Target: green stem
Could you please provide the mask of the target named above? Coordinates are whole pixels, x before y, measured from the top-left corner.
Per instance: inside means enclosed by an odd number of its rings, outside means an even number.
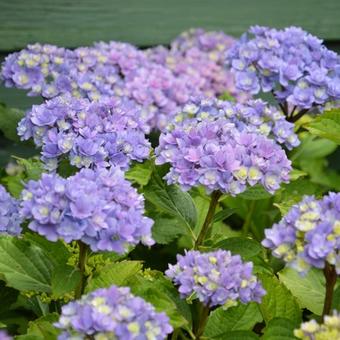
[[[88,250],[88,246],[82,242],[78,240],[79,250],[78,268],[80,272],[80,281],[78,287],[76,288],[75,295],[75,299],[78,299],[83,295],[85,287],[86,279],[85,268],[87,260]]]
[[[248,212],[245,219],[242,229],[243,231],[243,235],[246,236],[248,235],[252,219],[252,216],[254,212],[256,204],[256,201],[254,200],[252,201],[251,201]]]
[[[194,249],[198,249],[200,245],[202,245],[204,241],[210,226],[212,224],[215,213],[216,208],[218,204],[218,201],[222,194],[218,191],[214,191],[211,195],[211,198],[209,208],[204,222],[196,241],[194,247]]]
[[[330,314],[332,304],[334,288],[336,283],[337,277],[336,271],[334,265],[330,265],[327,261],[324,269],[325,270],[323,270],[326,281],[326,291],[322,315],[323,320],[325,316]]]
[[[205,327],[207,323],[210,311],[209,307],[205,306],[201,303],[200,304],[200,311],[199,322],[196,329],[194,330],[195,338],[197,340],[201,339],[202,334],[203,335]]]

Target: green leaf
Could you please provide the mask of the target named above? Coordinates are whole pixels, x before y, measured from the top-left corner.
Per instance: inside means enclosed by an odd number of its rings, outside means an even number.
[[[212,338],[212,339],[225,340],[255,340],[260,338],[254,333],[250,331],[232,331],[230,332],[229,332],[221,334],[217,337]]]
[[[5,236],[0,236],[0,272],[4,277],[8,286],[15,288],[22,291],[27,291],[31,290],[39,292],[51,293],[51,276],[53,269],[53,264],[46,253],[40,248],[24,240],[13,237]]]
[[[179,236],[186,234],[187,231],[182,221],[177,219],[170,216],[165,215],[155,214],[155,216],[149,216],[154,220],[154,224],[152,228],[152,235],[154,240],[159,244],[167,244],[171,242]]]
[[[292,320],[285,318],[275,318],[271,320],[270,320],[268,324],[265,329],[264,334],[261,339],[264,340],[292,340],[297,339],[294,335],[294,330],[296,327],[296,322],[295,324]]]
[[[0,104],[0,130],[4,133],[5,137],[13,141],[18,142],[21,140],[18,136],[17,131],[17,127],[18,123],[24,116],[24,111],[18,109],[10,108],[9,108],[2,104]]]
[[[259,277],[261,279],[263,287],[266,291],[266,295],[262,299],[260,306],[261,311],[264,319],[267,323],[272,319],[278,317],[282,317],[287,318],[299,324],[301,320],[301,313],[299,305],[296,299],[288,289],[274,276],[264,274],[260,274]]]
[[[215,214],[213,222],[215,223],[221,221],[222,221],[233,215],[237,209],[229,208],[225,208],[219,211],[219,212]]]
[[[26,181],[31,180],[36,180],[40,179],[42,172],[44,171],[43,164],[40,160],[41,159],[36,158],[24,159],[25,158],[13,157],[15,158],[17,163],[22,166],[24,167],[25,175],[25,179]]]
[[[122,261],[120,262],[112,263],[100,268],[100,271],[94,273],[93,277],[90,279],[86,288],[86,292],[89,292],[98,288],[104,288],[109,287],[114,284],[119,286],[126,285],[129,279],[135,275],[142,270],[142,263],[139,261]]]
[[[78,285],[80,281],[81,277],[79,270],[64,264],[62,264],[54,269],[52,276],[51,282],[51,286],[53,298],[57,299],[63,296],[64,294],[73,292]]]
[[[263,186],[259,185],[254,185],[256,186],[250,187],[247,190],[237,196],[247,200],[259,200],[266,199],[272,197],[272,196],[269,192],[265,190]]]
[[[226,310],[220,307],[213,311],[210,315],[203,335],[209,338],[219,338],[222,334],[230,331],[241,330],[251,330],[255,324],[262,321],[262,316],[256,303],[251,303],[246,305],[240,304],[238,306],[232,307]]]
[[[304,177],[308,175],[307,173],[298,169],[292,169],[292,170],[289,175],[290,176],[290,180],[293,181],[294,181],[302,177]]]
[[[317,116],[313,121],[308,124],[304,126],[311,134],[331,140],[339,145],[340,143],[340,112],[339,108],[324,112],[322,115]]]
[[[0,320],[2,319],[1,315],[7,311],[14,302],[16,302],[19,292],[16,290],[12,288],[8,287],[5,286],[5,282],[4,281],[0,281],[0,302],[1,300],[0,309]]]
[[[151,161],[147,161],[143,163],[135,163],[127,172],[126,170],[125,177],[126,179],[131,181],[131,182],[139,184],[140,186],[144,186],[147,185],[150,179],[152,174],[152,170]]]
[[[29,323],[29,325],[27,333],[28,336],[34,336],[40,339],[45,340],[55,340],[59,334],[59,330],[55,327],[54,328],[53,323],[58,321],[59,317],[60,316],[56,313],[50,313],[52,314],[48,314]]]
[[[332,311],[334,309],[339,311],[340,309],[340,285],[337,285],[339,286],[335,289],[332,302],[332,309],[331,307]]]
[[[234,254],[239,254],[245,260],[246,260],[257,255],[261,253],[263,249],[261,245],[256,241],[252,239],[244,237],[232,237],[227,239],[226,239],[216,244],[215,248],[219,248],[231,251]]]
[[[197,212],[193,201],[191,197],[188,193],[181,191],[180,188],[174,185],[167,186],[160,177],[157,173],[153,173],[150,182],[145,186],[143,191],[145,198],[149,201],[160,211],[166,213],[183,221],[190,228],[194,228],[196,224],[197,218]]]
[[[292,293],[297,299],[301,307],[309,309],[312,312],[318,315],[321,315],[323,307],[324,298],[325,294],[325,280],[323,275],[321,271],[313,268],[305,275],[307,276],[302,276],[294,270],[290,268],[285,268],[283,271],[279,272],[279,278],[284,284]]]

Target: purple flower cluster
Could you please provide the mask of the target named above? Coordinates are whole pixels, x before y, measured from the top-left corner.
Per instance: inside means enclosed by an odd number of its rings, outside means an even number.
[[[179,291],[182,297],[195,296],[208,307],[212,307],[222,305],[229,307],[237,304],[238,300],[245,304],[252,301],[261,302],[261,299],[265,292],[258,280],[252,273],[253,265],[251,262],[243,263],[239,255],[232,256],[229,251],[222,250],[218,250],[214,252],[202,253],[198,251],[188,251],[184,255],[177,255],[178,264],[170,265],[165,274],[179,287]]]
[[[257,133],[250,133],[246,131],[239,131],[235,125],[226,118],[218,118],[214,120],[196,118],[174,127],[172,131],[164,132],[160,135],[160,143],[156,150],[156,164],[171,163],[170,172],[165,176],[169,184],[178,183],[184,191],[196,186],[203,185],[209,193],[217,189],[223,193],[228,193],[234,196],[246,190],[248,184],[252,186],[260,183],[268,192],[273,193],[279,188],[281,182],[288,182],[291,169],[291,164],[282,148],[273,141]]]
[[[265,92],[272,91],[280,103],[288,103],[291,108],[309,109],[316,106],[322,105],[329,101],[340,99],[340,58],[335,52],[329,50],[323,45],[321,40],[297,27],[291,27],[279,30],[256,26],[249,29],[250,39],[246,34],[228,51],[227,63],[231,66],[236,78],[236,86],[241,90],[256,94],[261,90]]]
[[[226,52],[231,46],[235,42],[233,38],[221,32],[207,32],[202,29],[193,29],[179,35],[171,44],[170,49],[161,46],[148,50],[147,54],[151,60],[165,66],[173,72],[183,83],[187,83],[191,87],[192,95],[199,94],[211,97],[218,96],[226,92],[236,97],[240,101],[244,100],[248,96],[235,88],[234,77],[224,66],[224,61]]]
[[[193,99],[185,105],[182,111],[174,117],[173,124],[169,124],[168,129],[170,130],[183,121],[185,125],[188,119],[192,118],[200,120],[210,119],[213,121],[219,118],[226,118],[235,125],[238,130],[251,133],[257,133],[273,139],[279,144],[283,144],[289,149],[296,147],[300,143],[297,136],[294,132],[294,124],[287,121],[284,115],[272,106],[268,106],[267,103],[261,100],[248,100],[245,104],[237,103],[237,104],[226,101],[219,100],[215,98],[207,99]]]
[[[28,111],[18,126],[18,133],[24,141],[32,137],[36,145],[42,147],[42,157],[48,169],[53,170],[58,166],[58,160],[67,155],[71,164],[80,168],[93,166],[104,167],[112,165],[126,169],[132,159],[140,162],[149,157],[150,144],[145,137],[144,132],[148,132],[148,128],[143,117],[143,111],[139,105],[129,99],[116,97],[109,99],[105,99],[95,102],[91,102],[86,99],[79,99],[65,95],[50,100],[40,105],[34,105],[31,111]]]
[[[83,296],[80,300],[71,302],[63,306],[61,316],[58,323],[54,325],[63,331],[58,338],[60,340],[75,339],[106,339],[129,340],[145,339],[146,340],[157,340],[166,339],[173,329],[169,323],[169,319],[165,313],[158,313],[152,305],[141,298],[135,296],[130,293],[130,289],[126,287],[121,287],[111,286],[110,288],[104,289],[99,289],[87,295]]]
[[[327,262],[332,265],[336,266],[337,273],[340,274],[340,194],[330,193],[321,200],[317,200],[312,196],[305,196],[301,202],[293,206],[290,210],[279,223],[273,225],[272,229],[266,229],[265,234],[266,238],[262,241],[263,246],[270,248],[275,256],[281,258],[290,266],[302,273],[306,273],[310,267],[323,268]]]
[[[80,240],[89,246],[94,251],[113,251],[121,254],[127,251],[129,246],[133,246],[140,242],[146,245],[151,245],[155,242],[151,237],[152,220],[144,216],[144,200],[124,177],[124,173],[120,169],[112,167],[108,170],[104,169],[93,170],[89,169],[83,169],[73,176],[65,179],[56,174],[43,174],[39,181],[29,181],[22,193],[20,212],[24,218],[31,220],[28,227],[51,241],[62,239],[68,243],[74,240]]]
[[[4,233],[11,235],[16,235],[20,234],[22,229],[20,225],[21,225],[22,220],[19,214],[19,204],[17,200],[10,196],[10,195],[2,185],[0,185],[0,235]]]
[[[108,43],[98,43],[91,47],[81,47],[74,50],[70,50],[50,45],[29,45],[26,49],[8,56],[5,61],[2,68],[2,77],[6,86],[19,88],[29,90],[29,95],[41,95],[45,98],[52,98],[62,94],[69,93],[76,97],[84,97],[93,100],[97,100],[104,96],[113,96],[123,85],[124,76],[138,67],[148,61],[142,52],[130,44],[115,42]]]
[[[6,331],[2,330],[0,330],[0,340],[12,340],[12,337],[7,334]]]
[[[297,338],[305,340],[323,340],[340,339],[340,313],[334,310],[333,315],[329,316],[325,316],[323,324],[318,324],[314,319],[307,322],[302,323],[299,329],[294,330],[294,334]]]

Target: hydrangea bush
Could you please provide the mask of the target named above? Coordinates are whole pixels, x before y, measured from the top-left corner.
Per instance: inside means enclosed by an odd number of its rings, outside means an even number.
[[[35,44],[7,56],[1,67],[1,80],[4,85],[26,91],[27,95],[40,97],[41,102],[24,111],[0,106],[0,128],[5,146],[0,161],[7,152],[14,155],[0,171],[0,339],[95,339],[150,340],[267,339],[339,339],[340,211],[340,175],[328,166],[340,141],[340,109],[330,109],[340,97],[340,58],[317,38],[299,28],[289,27],[281,30],[255,26],[239,39],[217,32],[194,29],[182,33],[167,46],[158,46],[143,50],[124,42],[99,42],[89,46],[70,49],[49,45]],[[263,99],[262,92],[271,92],[277,101],[268,103]]]

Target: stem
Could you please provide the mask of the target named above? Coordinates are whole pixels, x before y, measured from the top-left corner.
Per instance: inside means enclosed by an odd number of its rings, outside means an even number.
[[[334,265],[330,265],[327,261],[324,269],[325,270],[323,270],[326,281],[326,293],[325,297],[323,310],[322,315],[323,320],[325,316],[330,314],[332,303],[334,288],[337,278],[336,270]]]
[[[203,334],[206,324],[207,323],[210,311],[209,307],[205,306],[201,303],[200,304],[200,309],[199,324],[198,322],[197,328],[194,332],[195,336],[195,339],[197,340],[201,339],[201,335]]]
[[[290,117],[289,116],[287,120],[294,123],[295,122],[298,120],[310,110],[308,109],[304,109],[300,110],[296,115],[293,116],[292,114]]]
[[[78,299],[83,295],[86,281],[85,269],[86,261],[87,263],[88,246],[82,242],[78,240],[79,249],[79,253],[78,268],[80,272],[80,281],[78,287],[76,288],[75,295],[75,299]]]
[[[198,249],[199,246],[203,243],[210,226],[212,224],[216,208],[218,204],[218,201],[222,194],[218,191],[214,191],[211,195],[211,198],[209,208],[204,222],[200,232],[195,243],[194,248],[194,249]]]
[[[243,229],[243,235],[246,236],[248,235],[251,223],[252,216],[255,209],[256,203],[256,201],[252,200],[254,201],[251,201],[248,212],[245,219],[242,229]]]

